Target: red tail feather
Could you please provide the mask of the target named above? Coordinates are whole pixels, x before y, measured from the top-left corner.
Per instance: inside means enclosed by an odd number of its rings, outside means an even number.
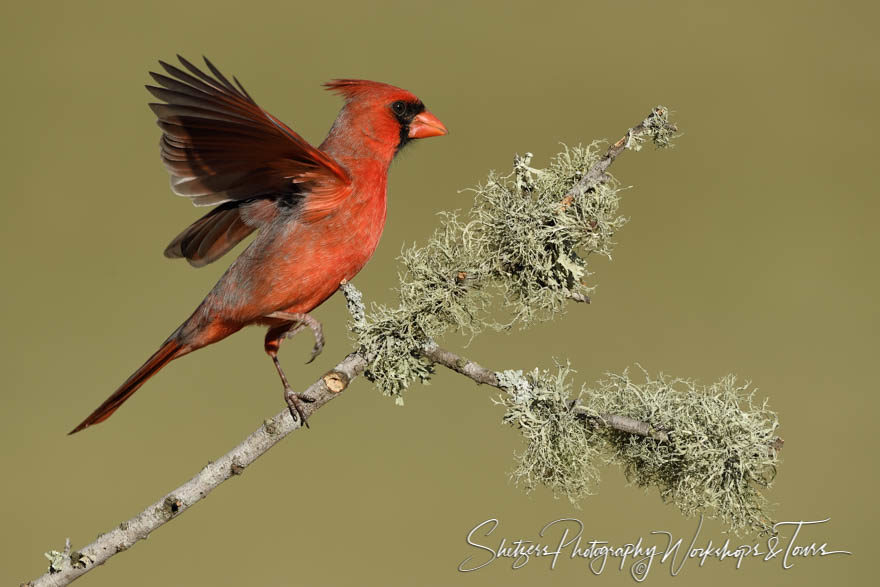
[[[102,422],[108,418],[151,377],[172,360],[186,353],[181,352],[182,346],[177,340],[170,339],[154,354],[88,417],[68,434],[74,434],[94,424]]]

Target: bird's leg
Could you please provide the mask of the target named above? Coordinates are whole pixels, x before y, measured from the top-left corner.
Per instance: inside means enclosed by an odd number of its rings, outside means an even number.
[[[307,326],[311,328],[316,340],[309,363],[322,351],[324,343],[322,325],[308,314],[281,312],[274,312],[266,317],[282,319],[287,321],[269,329],[266,335],[264,345],[265,351],[272,359],[284,387],[284,397],[294,421],[298,418],[307,428],[309,426],[303,410],[302,402],[309,402],[314,401],[293,391],[289,384],[278,359],[277,355],[282,341],[295,335]]]

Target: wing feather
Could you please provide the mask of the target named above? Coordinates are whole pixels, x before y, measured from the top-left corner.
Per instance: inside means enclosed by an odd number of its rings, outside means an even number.
[[[146,86],[147,90],[161,102],[149,104],[163,133],[160,142],[160,156],[171,177],[172,191],[187,197],[197,206],[222,205],[195,222],[171,242],[165,252],[169,257],[186,257],[192,265],[200,266],[211,262],[229,250],[259,226],[242,220],[244,209],[258,199],[281,199],[311,203],[300,216],[300,222],[314,221],[330,213],[351,191],[351,181],[347,171],[329,155],[314,147],[279,120],[259,107],[235,76],[233,85],[207,58],[203,59],[210,75],[179,55],[180,67],[160,61],[164,73],[149,73],[156,84]],[[261,212],[260,218],[268,219],[272,215]]]
[[[254,225],[246,223],[242,217],[242,206],[237,202],[232,202],[217,207],[195,222],[174,239],[165,250],[165,256],[171,258],[186,258],[192,266],[201,267],[214,261],[230,250],[254,230]]]

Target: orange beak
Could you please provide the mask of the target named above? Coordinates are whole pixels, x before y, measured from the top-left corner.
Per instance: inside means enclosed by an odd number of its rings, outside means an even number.
[[[414,139],[445,135],[449,132],[444,125],[432,114],[428,111],[424,111],[416,116],[410,124],[408,137]]]

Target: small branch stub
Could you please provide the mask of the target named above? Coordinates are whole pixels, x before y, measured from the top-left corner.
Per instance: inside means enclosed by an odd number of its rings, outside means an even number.
[[[183,506],[183,502],[177,497],[172,495],[166,498],[163,504],[163,507],[166,513],[172,516],[178,513]]]
[[[328,390],[334,393],[339,393],[346,389],[349,383],[348,377],[344,373],[337,371],[331,371],[324,375],[323,380]]]

